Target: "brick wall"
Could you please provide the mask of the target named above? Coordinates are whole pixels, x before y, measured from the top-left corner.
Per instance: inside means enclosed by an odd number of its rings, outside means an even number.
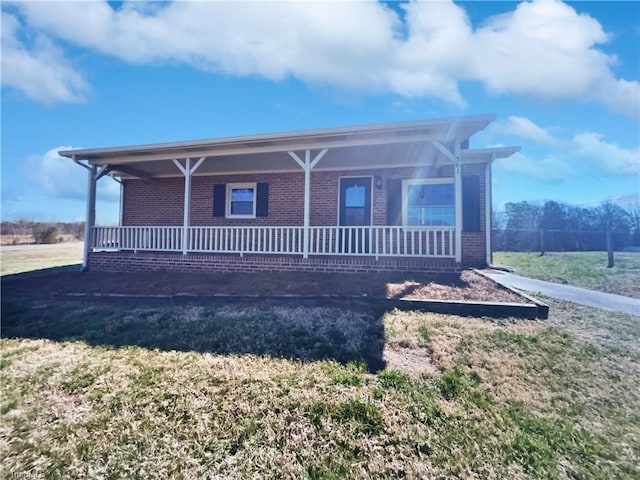
[[[303,225],[304,176],[301,172],[213,176],[196,176],[192,178],[191,225],[198,226],[258,226]],[[446,164],[437,169],[426,167],[324,172],[320,171],[312,172],[311,181],[311,225],[338,225],[338,204],[339,178],[345,176],[380,176],[383,180],[380,190],[372,184],[372,216],[374,225],[386,225],[387,194],[386,189],[388,179],[453,177],[453,165]],[[124,181],[123,216],[123,225],[133,226],[150,225],[183,225],[184,179],[180,177],[159,179]],[[229,219],[222,217],[213,217],[213,188],[215,184],[237,182],[269,182],[269,216],[252,219]],[[485,264],[485,230],[486,218],[484,193],[485,189],[485,165],[463,165],[462,175],[480,175],[480,233],[462,232],[462,265],[481,266]]]
[[[191,204],[191,225],[198,226],[281,225],[303,225],[304,174],[292,173],[209,176],[193,176],[192,181]],[[339,185],[340,177],[379,176],[384,179],[381,190],[372,186],[372,209],[374,225],[386,225],[386,180],[394,179],[450,177],[454,174],[452,167],[448,165],[437,170],[430,168],[404,168],[348,171],[311,172],[311,225],[337,225]],[[183,225],[184,177],[147,180],[124,180],[123,225],[130,226],[157,225]],[[239,183],[244,182],[269,182],[269,216],[252,219],[229,219],[222,217],[213,217],[213,185],[223,183]],[[462,172],[467,175],[467,165]]]
[[[472,164],[470,165],[464,165],[462,169],[462,175],[478,175],[480,180],[480,232],[462,232],[462,264],[469,266],[486,266],[486,242],[485,231],[487,219],[485,209],[485,164]]]
[[[451,272],[457,270],[454,259],[383,258],[377,259],[370,257],[311,257],[305,260],[300,256],[270,255],[248,255],[242,256],[230,254],[192,254],[186,255],[155,252],[91,252],[89,258],[89,269],[95,271],[124,272],[144,271],[207,272],[234,272],[281,271],[365,273],[383,271],[410,272]]]

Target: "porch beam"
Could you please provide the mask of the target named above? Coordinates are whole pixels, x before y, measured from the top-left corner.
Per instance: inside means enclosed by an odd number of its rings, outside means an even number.
[[[460,143],[457,139],[455,142],[458,147],[458,153],[453,152],[446,147],[440,142],[432,141],[431,144],[441,153],[453,163],[456,164],[456,155],[459,159],[460,155]],[[434,164],[434,168],[438,166],[437,160]],[[454,151],[456,148],[454,146]]]
[[[125,165],[115,165],[109,164],[107,173],[116,172],[124,173],[131,176],[138,178],[145,179],[152,178],[152,175],[149,173],[139,169]]]
[[[105,165],[101,167],[100,167],[97,172],[95,176],[95,179],[98,180],[109,173],[110,171],[110,167],[109,165]]]
[[[173,159],[173,162],[176,166],[183,174],[185,178],[184,197],[183,217],[182,240],[182,251],[183,255],[187,255],[188,249],[188,229],[190,222],[190,210],[191,188],[191,178],[193,174],[197,169],[202,164],[206,157],[201,157],[192,167],[191,158],[186,158],[184,167],[178,159]]]
[[[292,158],[304,171],[304,207],[303,230],[303,258],[307,260],[309,251],[310,214],[310,179],[311,171],[325,155],[328,151],[328,149],[324,149],[317,154],[312,161],[311,156],[311,151],[307,149],[305,152],[305,157],[304,161],[293,151],[289,151],[288,153]]]
[[[456,138],[454,145],[454,172],[455,216],[455,255],[456,263],[460,264],[462,259],[462,227],[463,223],[462,218],[463,213],[462,204],[462,180],[460,154],[460,142]]]

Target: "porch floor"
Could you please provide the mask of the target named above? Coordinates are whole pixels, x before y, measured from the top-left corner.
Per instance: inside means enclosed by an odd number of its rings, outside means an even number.
[[[381,298],[393,298],[451,300],[517,303],[522,302],[522,298],[497,286],[493,282],[470,270],[466,270],[459,273],[428,274],[376,273],[361,274],[286,272],[220,273],[211,274],[199,273],[180,273],[164,271],[125,273],[97,272],[65,272],[54,275],[46,275],[21,279],[19,275],[2,282],[3,290],[25,295],[70,294],[178,295],[183,294],[202,296],[226,295],[259,296],[285,295],[314,296],[334,295],[339,296],[359,296]]]

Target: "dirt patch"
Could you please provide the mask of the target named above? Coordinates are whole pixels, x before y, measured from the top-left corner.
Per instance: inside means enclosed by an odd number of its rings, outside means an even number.
[[[384,350],[383,357],[387,369],[398,370],[407,373],[412,376],[421,378],[434,377],[440,372],[434,363],[430,351],[426,348],[403,348],[397,345],[387,345]]]
[[[16,275],[2,279],[3,294],[29,295],[65,294],[70,293],[93,294],[168,295],[186,294],[202,296],[225,295],[252,295],[259,296],[292,295],[307,296],[324,295],[447,300],[462,300],[522,303],[523,298],[506,290],[472,271],[465,271],[458,274],[392,274],[388,273],[354,274],[258,272],[252,273],[186,274],[162,271],[154,272],[120,273],[92,272],[65,272],[49,275],[22,277]]]

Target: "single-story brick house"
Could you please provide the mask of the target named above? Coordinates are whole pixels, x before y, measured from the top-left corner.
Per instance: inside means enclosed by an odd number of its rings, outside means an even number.
[[[198,271],[227,271],[286,270],[345,272],[396,271],[451,271],[469,266],[481,266],[491,262],[491,166],[494,159],[512,156],[520,147],[470,148],[470,137],[483,129],[495,118],[494,114],[452,118],[323,129],[138,146],[60,151],[60,155],[71,158],[89,171],[84,268],[92,270],[113,271],[153,270]],[[121,215],[119,227],[95,226],[96,181],[107,174],[121,182]]]

